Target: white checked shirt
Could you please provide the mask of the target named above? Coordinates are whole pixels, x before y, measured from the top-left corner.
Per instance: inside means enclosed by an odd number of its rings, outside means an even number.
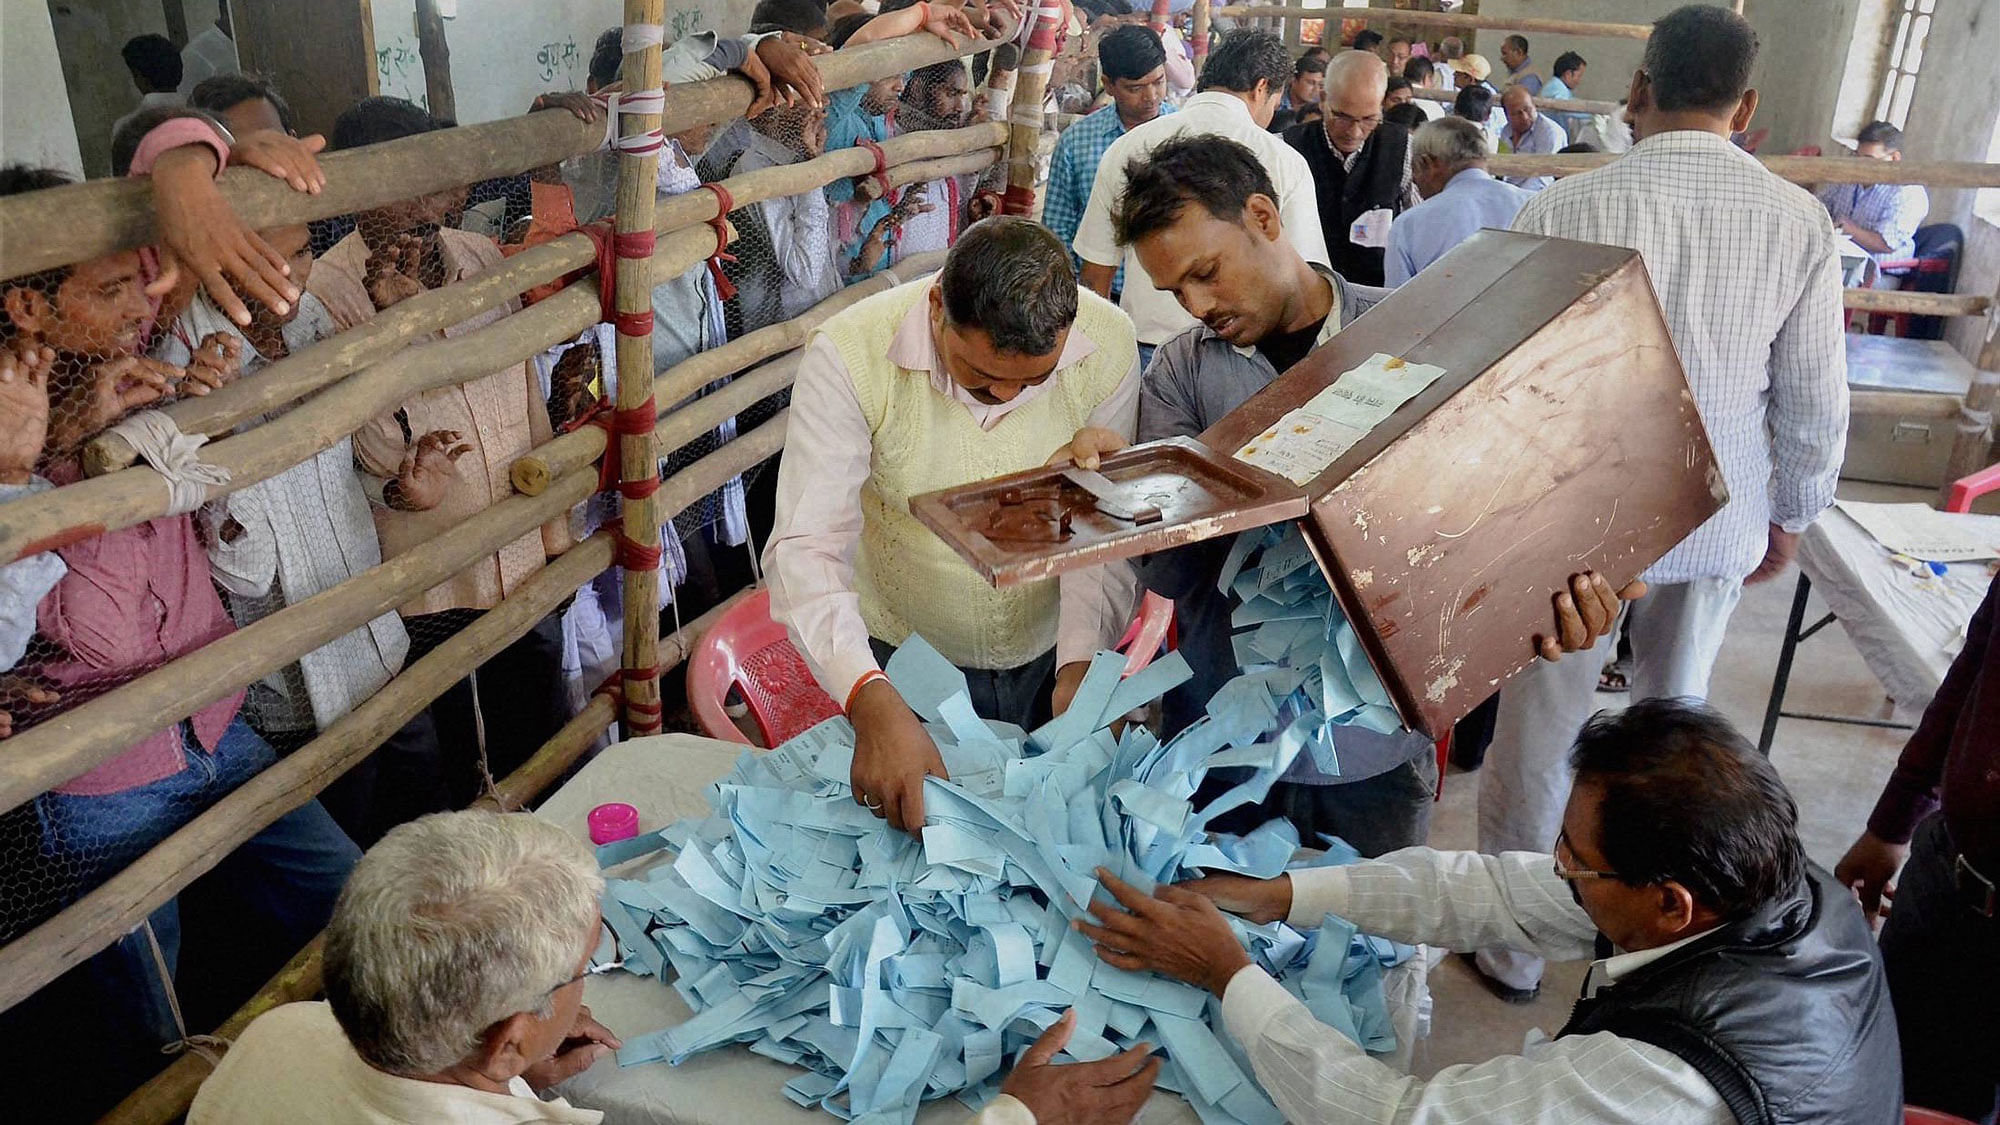
[[[1233,976],[1224,993],[1223,1014],[1228,1030],[1247,1054],[1259,1083],[1289,1121],[1334,1125],[1392,1122],[1402,1125],[1521,1122],[1539,1125],[1730,1125],[1736,1120],[1717,1091],[1688,1064],[1664,1048],[1602,1032],[1534,1042],[1522,1053],[1444,1069],[1428,1082],[1397,1072],[1314,1019],[1305,1006],[1254,965]],[[1338,914],[1370,933],[1457,950],[1502,945],[1535,952],[1552,959],[1580,960],[1593,956],[1596,930],[1554,871],[1550,855],[1519,852],[1493,856],[1410,847],[1357,865],[1292,871],[1292,925],[1317,927],[1328,912]],[[1592,965],[1591,980],[1615,981],[1672,950],[1671,946],[1608,958]]]
[[[1513,226],[1518,231],[1635,248],[1642,254],[1731,497],[1727,505],[1651,568],[1644,577],[1654,583],[1741,578],[1753,571],[1766,551],[1771,522],[1796,534],[1831,504],[1843,454],[1848,415],[1839,264],[1828,213],[1811,194],[1776,177],[1721,136],[1699,131],[1673,131],[1646,138],[1610,165],[1560,181],[1526,204]]]

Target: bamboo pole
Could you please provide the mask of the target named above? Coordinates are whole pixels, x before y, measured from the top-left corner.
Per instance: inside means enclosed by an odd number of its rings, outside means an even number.
[[[1394,23],[1407,26],[1446,29],[1459,32],[1495,30],[1609,38],[1646,39],[1650,37],[1651,25],[1598,22],[1538,17],[1513,17],[1425,12],[1393,8],[1310,8],[1283,6],[1225,5],[1213,9],[1213,15],[1237,18],[1290,20],[1325,19],[1334,24],[1348,20],[1379,24]]]
[[[408,666],[380,691],[331,724],[312,742],[261,771],[98,887],[44,923],[0,948],[0,1009],[9,1008],[109,944],[281,816],[298,809],[466,674],[521,636],[612,561],[612,534],[600,531],[526,580],[515,592],[434,651]]]
[[[1027,216],[1034,213],[1038,162],[1037,158],[1043,125],[1043,107],[1060,25],[1065,16],[1063,6],[1055,0],[1039,0],[1033,12],[1034,24],[1022,56],[1014,99],[1009,112],[1010,129],[1007,186],[1002,202],[1005,214]]]
[[[324,156],[327,188],[317,196],[295,192],[282,182],[256,169],[230,169],[221,179],[222,190],[234,213],[251,229],[265,229],[362,211],[442,189],[539,168],[600,147],[604,125],[582,123],[566,110],[552,109],[505,120],[432,132]],[[143,180],[107,178],[0,199],[0,281],[157,241],[150,188]],[[969,42],[956,49],[932,35],[906,36],[813,57],[826,89],[837,90],[992,48],[1012,35],[1005,28],[995,39]],[[668,89],[661,126],[668,135],[741,116],[753,93],[746,80],[731,75]]]
[[[837,181],[869,174],[874,168],[873,154],[857,146],[829,151],[811,160],[748,172],[722,181],[736,206],[815,190]],[[899,166],[915,161],[971,153],[1005,145],[1008,136],[1005,124],[988,122],[953,130],[928,130],[897,136],[881,144],[892,182]],[[717,214],[717,201],[713,192],[687,192],[656,204],[657,229],[662,232],[712,220]]]
[[[1778,155],[1756,157],[1768,170],[1786,180],[1800,184],[1851,183],[1859,184],[1912,183],[1944,188],[1977,188],[2000,187],[2000,164],[1971,162],[1927,161],[1877,161],[1846,157],[1812,157]],[[1569,176],[1608,164],[1619,156],[1611,153],[1579,153],[1575,154],[1496,154],[1488,157],[1488,168],[1495,176]]]
[[[1002,148],[985,148],[958,154],[900,164],[886,170],[885,177],[892,188],[914,183],[973,173],[990,167],[1006,154]],[[870,200],[880,198],[883,191],[881,182],[871,177],[857,186],[856,196]]]
[[[1208,55],[1212,19],[1211,0],[1194,0],[1192,23],[1192,61],[1198,77]]]
[[[1843,289],[1843,306],[1850,310],[1878,313],[1907,313],[1917,315],[1950,317],[1985,315],[1993,306],[1993,298],[1975,294],[1945,294],[1859,288]]]
[[[576,471],[538,497],[511,496],[475,514],[417,550],[405,553],[185,654],[86,703],[61,712],[7,740],[0,762],[0,811],[8,810],[121,754],[146,737],[386,612],[569,510],[595,490],[595,473]]]
[[[697,354],[661,374],[655,385],[655,396],[676,404],[719,379],[736,374],[772,356],[804,345],[812,330],[834,314],[869,296],[939,268],[945,256],[942,251],[916,255],[863,281],[845,287],[793,319],[765,327],[718,347]],[[532,496],[547,487],[547,483],[583,466],[595,463],[607,446],[603,429],[587,427],[556,437],[515,461],[509,471],[516,490]],[[675,417],[677,410],[662,416],[662,429]]]
[[[436,0],[415,0],[416,27],[426,87],[426,109],[432,116],[446,120],[456,120],[455,95],[451,74],[449,49],[443,17],[438,8]]]
[[[161,408],[183,432],[217,437],[232,432],[236,426],[278,409],[334,383],[361,368],[390,357],[412,343],[516,298],[523,291],[595,263],[593,245],[583,234],[570,234],[512,256],[502,266],[448,286],[422,293],[380,312],[377,316],[206,395],[181,399]],[[106,432],[84,446],[84,473],[95,477],[134,465],[138,456],[123,438]]]
[[[471,808],[523,807],[562,775],[615,717],[615,707],[606,695],[596,695],[591,704],[528,761],[497,783],[495,793],[482,796]],[[183,1054],[103,1117],[99,1125],[166,1125],[183,1114],[212,1067],[206,1058],[193,1052]],[[323,936],[314,938],[255,995],[216,1029],[216,1038],[233,1042],[256,1017],[282,1004],[312,998],[321,992]],[[701,636],[730,608],[754,591],[745,589],[661,641],[661,660],[669,668],[684,662]]]
[[[1539,109],[1546,112],[1561,112],[1591,114],[1614,114],[1622,112],[1625,107],[1616,101],[1577,99],[1557,99],[1532,97],[1531,101]],[[1423,100],[1448,104],[1455,103],[1456,91],[1421,87],[1412,89],[1413,97]]]
[[[662,456],[668,456],[720,426],[723,422],[762,401],[791,387],[795,381],[802,353],[793,351],[732,380],[727,386],[661,418],[654,433]]]
[[[1996,408],[2000,408],[2000,307],[1989,310],[1987,332],[1975,363],[1975,375],[1962,401],[1954,442],[1948,457],[1944,485],[1940,492],[1940,507],[1951,482],[1988,467],[1993,457],[1993,425]],[[1995,305],[2000,306],[2000,294],[1996,294]]]
[[[595,280],[584,280],[519,313],[451,341],[405,351],[331,387],[269,423],[203,447],[202,459],[229,472],[229,482],[209,487],[209,500],[282,473],[423,390],[460,383],[517,363],[558,342],[572,338],[600,317]],[[0,504],[0,563],[166,515],[171,501],[164,477],[149,467],[136,467]]]
[[[615,297],[619,318],[616,341],[618,371],[617,408],[621,415],[643,417],[644,429],[619,436],[622,541],[658,551],[660,516],[652,495],[659,477],[659,456],[653,432],[659,417],[654,395],[651,293],[655,276],[647,260],[620,255],[617,260]],[[645,735],[661,729],[658,657],[658,561],[649,566],[622,564],[624,611],[622,674],[623,719],[626,731]],[[620,237],[653,236],[658,147],[642,152],[621,153],[614,228]],[[624,90],[653,91],[661,84],[661,45],[658,41],[624,55],[621,75]],[[625,0],[624,26],[656,26],[664,23],[664,0]],[[659,128],[659,114],[621,114],[620,138],[640,138]]]

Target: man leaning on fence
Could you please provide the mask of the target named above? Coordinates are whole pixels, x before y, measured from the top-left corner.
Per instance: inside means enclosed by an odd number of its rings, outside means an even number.
[[[214,339],[201,341],[186,366],[164,364],[140,353],[153,310],[145,291],[139,251],[132,248],[0,284],[0,359],[13,444],[6,469],[35,464],[40,477],[59,485],[78,481],[82,445],[138,407],[225,385],[238,370],[238,348]],[[49,705],[76,706],[234,631],[211,580],[209,552],[189,512],[201,502],[198,492],[175,513],[56,548],[62,573],[35,606],[35,637],[13,674],[18,694],[43,712],[12,715],[14,727],[45,715]],[[39,858],[8,866],[0,890],[0,921],[14,931],[24,912],[64,905],[88,893],[276,760],[274,752],[239,714],[245,693],[236,689],[35,799],[42,835]],[[305,943],[321,926],[359,852],[316,801],[308,801],[257,832],[224,861],[214,882],[246,916],[273,924],[288,949]],[[106,1016],[115,1034],[154,1048],[183,1038],[171,983],[181,945],[179,904],[170,898],[141,925],[89,960],[85,971],[96,1016]],[[0,196],[59,185],[62,174],[15,167],[0,171]],[[127,1042],[98,1044],[111,1057]]]
[[[1098,448],[1114,448],[1132,438],[1140,379],[1131,324],[1114,305],[1077,287],[1066,249],[1041,225],[1010,216],[977,222],[955,244],[939,274],[871,297],[828,320],[813,335],[800,363],[778,484],[776,525],[765,556],[773,616],[785,624],[826,692],[844,704],[856,731],[853,778],[855,798],[903,829],[922,826],[922,777],[946,774],[941,757],[917,718],[879,669],[894,647],[918,634],[967,673],[979,713],[1029,726],[1065,706],[1091,656],[1114,641],[1129,619],[1134,585],[1123,563],[997,591],[908,512],[910,496],[1041,465],[1073,452],[1091,468]]]

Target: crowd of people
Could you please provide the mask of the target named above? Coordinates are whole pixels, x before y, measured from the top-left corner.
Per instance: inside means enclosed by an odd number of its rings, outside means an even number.
[[[1615,116],[1549,107],[1580,96],[1588,64],[1566,51],[1543,73],[1523,35],[1505,37],[1495,67],[1463,43],[1361,35],[1296,55],[1268,31],[1223,28],[1197,75],[1187,37],[1116,0],[1076,2],[1050,82],[1048,110],[1074,114],[1049,156],[1040,218],[1002,213],[1003,167],[894,186],[876,172],[732,208],[733,246],[652,290],[655,371],[781,321],[916,255],[946,251],[942,269],[867,297],[826,320],[798,353],[795,385],[662,458],[668,474],[790,404],[777,469],[735,479],[662,531],[662,611],[672,623],[761,576],[775,617],[854,728],[854,798],[898,830],[922,830],[924,777],[948,773],[920,718],[881,669],[915,635],[965,671],[977,713],[1032,726],[1066,709],[1093,654],[1118,640],[1145,590],[1170,598],[1192,679],[1164,701],[1160,734],[1183,730],[1238,671],[1222,539],[995,590],[908,512],[911,496],[1070,458],[1086,469],[1129,442],[1198,435],[1484,227],[1634,247],[1643,253],[1732,499],[1717,515],[1624,590],[1591,573],[1526,576],[1559,591],[1525,649],[1544,658],[1498,693],[1479,789],[1479,853],[1427,849],[1437,754],[1419,734],[1344,730],[1337,774],[1303,757],[1268,793],[1211,826],[1240,833],[1274,817],[1350,842],[1367,860],[1263,881],[1218,876],[1145,894],[1102,872],[1104,896],[1086,929],[1104,961],[1205,986],[1264,1089],[1292,1121],[1897,1121],[1904,1098],[1977,1117],[1994,1111],[1996,796],[2000,639],[1992,595],[1861,839],[1833,875],[1805,860],[1793,801],[1770,765],[1702,698],[1743,585],[1777,576],[1834,493],[1847,419],[1837,229],[1883,261],[1905,256],[1928,202],[1919,187],[1786,185],[1732,143],[1756,112],[1754,32],[1727,9],[1692,5],[1659,20]],[[284,1006],[255,1022],[196,1100],[190,1121],[597,1121],[547,1090],[618,1044],[579,1004],[603,886],[587,850],[528,816],[457,812],[536,751],[617,666],[618,583],[600,578],[419,712],[360,764],[234,851],[210,884],[249,982],[325,928],[327,1002]],[[113,130],[115,172],[152,181],[158,243],[0,283],[0,501],[78,481],[86,447],[108,431],[164,465],[177,437],[149,408],[210,393],[612,211],[618,162],[605,151],[312,224],[246,230],[214,185],[225,167],[247,164],[309,193],[325,185],[316,157],[450,127],[411,101],[371,96],[341,113],[328,138],[297,136],[283,93],[258,77],[218,72],[181,91],[180,58],[143,37],[125,51],[143,102]],[[0,738],[14,737],[174,659],[435,541],[511,494],[510,465],[616,392],[612,334],[601,325],[538,357],[413,395],[293,468],[204,504],[200,478],[176,486],[176,512],[0,567]],[[614,512],[597,499],[458,568],[401,604],[0,818],[0,926],[11,939],[84,894],[466,629]],[[814,54],[911,35],[959,44],[1019,26],[1014,0],[760,0],[746,37],[687,34],[662,52],[668,85],[738,73],[757,91],[742,119],[670,135],[658,157],[661,197],[913,132],[1005,119],[1021,42],[842,90],[822,90]],[[1501,1000],[1534,999],[1546,957],[1594,961],[1576,1014],[1552,1041],[1419,1082],[1370,1058],[1251,966],[1220,912],[1313,927],[1331,911],[1374,933],[1460,952]],[[57,986],[65,1031],[97,1041],[118,1086],[191,1031],[175,985],[184,919],[173,901]],[[986,1122],[1129,1121],[1159,1072],[1139,1054],[1059,1064],[1067,1019],[1020,1056]],[[597,40],[585,91],[552,91],[533,105],[601,123],[625,50],[617,27]],[[1571,178],[1489,174],[1492,155],[1621,151],[1612,165]],[[1621,628],[1634,650],[1631,708],[1592,717],[1597,680]],[[421,353],[520,312],[516,298],[410,346]],[[9,164],[0,196],[62,186],[61,172]],[[1902,135],[1879,121],[1862,133],[1859,157],[1897,160]],[[1871,926],[1907,857],[1906,887],[1878,948]]]

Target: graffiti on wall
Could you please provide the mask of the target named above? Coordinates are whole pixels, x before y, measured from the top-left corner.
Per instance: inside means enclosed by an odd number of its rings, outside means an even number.
[[[408,36],[398,35],[384,44],[378,39],[376,54],[379,90],[382,95],[406,98],[427,109],[427,95],[422,60],[415,40]]]
[[[561,41],[543,43],[535,55],[540,77],[544,82],[555,82],[560,80],[570,86],[580,88],[579,73],[585,60],[574,38],[570,37]]]

